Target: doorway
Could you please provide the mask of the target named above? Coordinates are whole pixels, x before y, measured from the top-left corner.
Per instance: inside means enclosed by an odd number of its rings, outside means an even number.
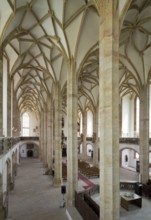
[[[28,150],[27,153],[27,157],[33,157],[33,151],[32,150]]]

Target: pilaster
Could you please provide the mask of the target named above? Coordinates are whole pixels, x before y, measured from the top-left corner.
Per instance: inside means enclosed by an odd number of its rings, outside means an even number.
[[[120,211],[120,202],[119,179],[119,55],[118,57],[119,49],[119,17],[118,13],[119,9],[118,0],[101,0],[100,3],[101,14],[100,31],[100,55],[99,64],[100,68],[99,81],[99,115],[100,143],[100,220],[118,220]]]
[[[140,126],[139,130],[140,144],[139,142],[140,150],[140,173],[142,178],[142,182],[145,183],[146,183],[149,177],[149,87],[150,86],[146,85],[140,90]]]

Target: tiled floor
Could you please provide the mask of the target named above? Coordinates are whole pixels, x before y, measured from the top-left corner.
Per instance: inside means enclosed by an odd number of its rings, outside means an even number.
[[[9,195],[9,212],[7,220],[63,220],[67,220],[68,218],[66,214],[66,208],[60,208],[63,199],[60,188],[54,188],[52,184],[52,180],[53,180],[51,176],[44,175],[45,171],[39,159],[23,159],[20,164],[18,169],[18,173],[15,182],[15,188]],[[151,220],[151,199],[143,198],[142,203],[142,207],[141,209],[133,205],[130,205],[129,212],[122,208],[120,210],[120,220],[135,220],[133,219],[142,220]],[[120,179],[125,180],[129,178],[132,180],[137,180],[138,174],[133,171],[127,170],[120,168]],[[78,191],[83,191],[89,182],[87,182],[79,178],[78,185]],[[77,218],[77,213],[75,209],[71,210],[71,214],[74,220],[80,220],[79,214]],[[97,178],[88,180],[95,184],[99,184],[99,180],[100,179]],[[95,195],[94,198],[99,205],[99,195]]]

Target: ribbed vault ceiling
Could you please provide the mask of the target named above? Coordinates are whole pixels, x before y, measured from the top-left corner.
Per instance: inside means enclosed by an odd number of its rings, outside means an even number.
[[[39,112],[52,92],[54,82],[60,82],[62,90],[65,86],[67,77],[68,66],[67,65],[69,59],[74,58],[76,62],[77,73],[82,68],[84,69],[82,75],[84,75],[84,71],[90,71],[90,75],[88,82],[90,84],[91,79],[97,76],[96,71],[96,67],[89,67],[89,63],[93,64],[89,57],[96,56],[96,49],[98,48],[99,24],[99,18],[96,10],[93,4],[89,2],[80,0],[47,0],[43,1],[39,0],[3,0],[3,8],[7,9],[8,12],[7,17],[5,15],[5,22],[2,22],[1,41],[2,47],[10,61],[10,75],[13,80],[14,78],[14,87],[16,94],[20,111],[31,110]],[[88,101],[95,101],[88,89],[88,94],[87,98],[92,98]],[[88,65],[83,68],[81,65],[85,59]],[[86,92],[85,87],[79,96],[85,96]],[[93,73],[94,70],[94,76],[92,77]],[[85,79],[86,76],[82,77]]]
[[[134,0],[131,5],[128,11],[122,27],[120,39],[120,90],[122,95],[128,92],[135,91],[136,94],[139,94],[140,89],[147,84],[150,83],[151,65],[150,58],[151,60],[151,0]]]
[[[61,86],[62,100],[62,107],[65,111],[66,105],[66,94],[67,90],[66,86],[68,67],[68,62],[73,58],[76,63],[76,72],[78,79],[78,99],[79,109],[82,111],[88,107],[94,110],[98,104],[99,50],[99,42],[100,18],[98,12],[100,0],[42,0],[1,0],[0,14],[1,13],[0,45],[3,50],[4,54],[9,60],[9,72],[11,77],[14,81],[14,88],[16,95],[20,112],[31,110],[37,113],[40,112],[47,100],[53,93],[53,87],[54,83],[59,82]],[[141,87],[150,81],[151,65],[150,59],[151,49],[151,0],[134,0],[130,6],[123,23],[120,36],[120,88],[120,94],[124,95],[130,92],[134,92],[138,95]]]

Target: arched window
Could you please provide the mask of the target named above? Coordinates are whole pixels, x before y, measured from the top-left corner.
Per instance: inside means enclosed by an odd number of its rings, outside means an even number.
[[[25,113],[24,113],[22,118],[23,122],[22,120],[22,126],[23,136],[29,136],[29,128],[30,130],[29,125],[29,116],[27,112]]]

